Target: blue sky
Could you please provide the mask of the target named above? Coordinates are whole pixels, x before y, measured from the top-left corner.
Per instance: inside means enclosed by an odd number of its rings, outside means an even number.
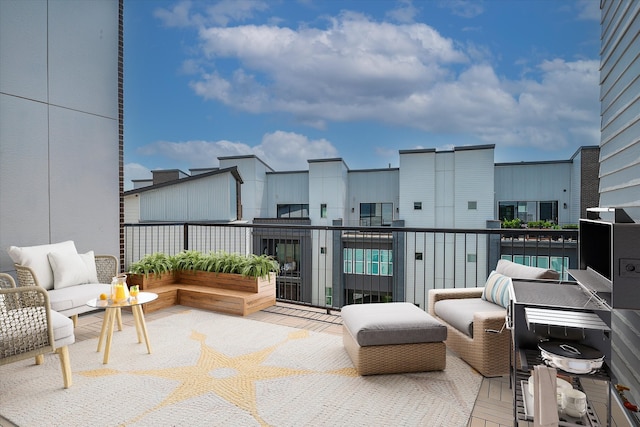
[[[568,160],[580,146],[600,144],[599,85],[600,12],[598,0],[272,0],[172,1],[150,0],[125,0],[124,20],[125,46],[125,189],[131,189],[130,179],[151,178],[151,170],[217,167],[217,157],[255,154],[277,171],[308,170],[307,160],[341,157],[350,169],[398,167],[398,150],[421,148],[450,149],[455,146],[495,144],[495,162]]]

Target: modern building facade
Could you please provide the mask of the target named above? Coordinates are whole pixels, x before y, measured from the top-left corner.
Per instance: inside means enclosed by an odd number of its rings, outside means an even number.
[[[510,216],[521,217],[526,222],[547,220],[563,224],[578,224],[582,195],[583,153],[597,152],[598,147],[581,147],[571,159],[562,161],[494,164],[494,145],[457,147],[443,152],[432,149],[401,150],[399,168],[351,170],[341,158],[310,160],[308,171],[275,171],[254,155],[220,158],[220,168],[192,171],[190,175],[177,170],[153,171],[153,179],[125,193],[125,217],[128,223],[235,223],[359,227],[415,229],[470,230],[485,229]],[[279,278],[279,297],[321,305],[330,299],[339,306],[363,298],[368,288],[375,288],[375,300],[404,298],[407,284],[421,293],[413,296],[415,302],[426,300],[426,290],[437,287],[454,287],[462,274],[466,284],[481,285],[499,256],[499,246],[490,255],[488,237],[471,233],[456,236],[434,233],[401,233],[402,238],[390,231],[372,233],[346,232],[320,237],[309,230],[278,229],[254,227],[251,244],[243,246],[247,252],[266,253],[275,256],[282,266]],[[563,255],[561,246],[557,255],[552,250],[533,256],[522,253],[515,261],[565,270],[578,262]],[[237,173],[238,191],[228,192],[229,185],[222,177],[229,175]],[[590,155],[591,169],[597,169],[597,156]],[[230,210],[234,203],[241,205],[236,211]]]
[[[25,246],[74,240],[78,250],[117,255],[121,253],[122,234],[123,148],[123,0],[88,1],[78,0],[59,1],[51,0],[32,1],[2,0],[0,4],[0,248],[0,272],[10,272],[14,268],[6,250],[10,245]]]
[[[395,221],[403,221],[406,227],[455,228],[485,228],[486,221],[519,218],[525,223],[533,221],[549,221],[560,225],[577,224],[588,208],[597,205],[598,192],[598,147],[587,146],[579,148],[570,160],[535,162],[494,163],[494,145],[457,147],[446,152],[433,149],[399,150],[400,166],[396,168],[350,170],[342,158],[309,160],[309,169],[302,171],[275,171],[255,155],[220,157],[218,168],[191,170],[189,174],[178,170],[152,171],[153,179],[134,181],[135,189],[125,192],[126,223],[169,221],[247,221],[265,218],[308,218],[313,225],[330,225],[338,219],[345,226],[389,226]],[[223,203],[227,205],[242,204],[238,211],[222,214],[215,210],[200,209],[187,215],[180,204],[174,203],[176,186],[190,193],[202,195],[202,204]],[[233,170],[239,186],[236,191],[230,192],[226,183],[211,181],[212,176],[221,176]]]

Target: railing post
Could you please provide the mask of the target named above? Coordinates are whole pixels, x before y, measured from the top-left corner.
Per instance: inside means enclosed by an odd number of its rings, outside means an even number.
[[[184,223],[183,226],[183,250],[188,250],[189,246],[189,232],[188,234],[189,227],[188,223]]]

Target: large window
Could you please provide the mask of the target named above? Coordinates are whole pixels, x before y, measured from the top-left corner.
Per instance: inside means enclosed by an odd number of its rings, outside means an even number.
[[[393,219],[393,203],[360,203],[360,226],[391,226]]]
[[[393,259],[391,250],[377,249],[344,248],[343,253],[344,273],[362,275],[389,276],[393,276]]]
[[[526,223],[534,221],[548,221],[557,223],[558,219],[558,201],[501,201],[499,204],[499,220],[512,220],[517,218]]]
[[[309,208],[308,204],[277,204],[277,218],[309,218]]]

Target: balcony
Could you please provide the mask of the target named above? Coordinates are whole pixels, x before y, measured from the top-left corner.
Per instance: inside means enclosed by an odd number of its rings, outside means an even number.
[[[426,309],[428,289],[447,287],[474,287],[483,284],[491,266],[502,256],[532,264],[558,266],[563,274],[576,263],[576,231],[528,231],[491,229],[481,230],[412,229],[401,227],[317,227],[295,224],[253,224],[223,225],[201,224],[145,224],[125,227],[125,253],[122,262],[124,268],[144,255],[155,252],[174,254],[183,250],[218,251],[249,253],[268,253],[282,262],[278,277],[278,305],[248,316],[253,320],[333,334],[341,334],[340,308],[346,304],[388,301],[410,301]],[[483,379],[468,426],[511,426],[513,421],[509,380],[505,378]],[[102,312],[81,316],[76,335],[77,342],[94,338],[100,334]],[[150,314],[146,321],[151,322],[179,310],[179,306]],[[133,318],[125,313],[125,324],[133,325]],[[543,235],[555,233],[557,240]],[[0,425],[10,425],[0,418]]]
[[[428,289],[482,286],[492,266],[502,257],[524,264],[556,269],[566,278],[568,269],[577,266],[577,230],[519,230],[497,229],[468,230],[452,229],[422,229],[399,227],[319,227],[292,222],[264,221],[257,224],[214,225],[208,224],[147,224],[127,225],[125,233],[125,266],[147,254],[159,251],[172,254],[185,250],[240,252],[273,255],[281,265],[277,280],[277,306],[249,316],[258,320],[336,334],[341,334],[339,310],[344,304],[397,301],[410,301],[426,310]],[[511,402],[512,397],[508,377],[484,379],[469,422],[469,426],[512,425],[513,417]]]

